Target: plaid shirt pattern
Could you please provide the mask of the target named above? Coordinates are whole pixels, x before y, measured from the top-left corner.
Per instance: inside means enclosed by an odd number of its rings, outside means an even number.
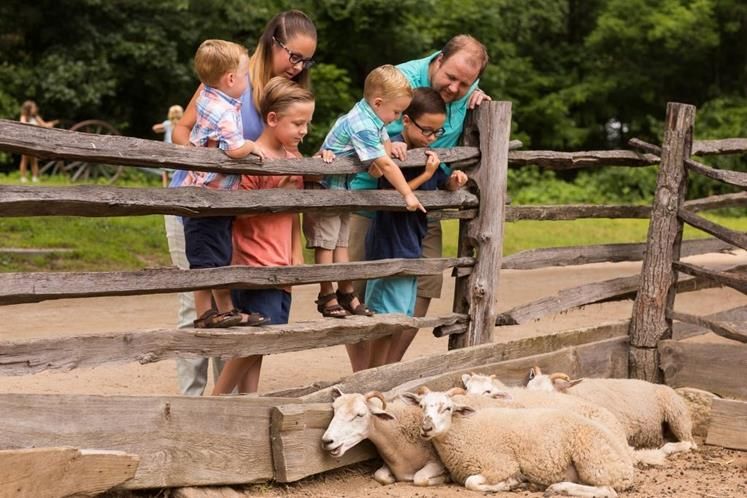
[[[375,113],[368,103],[363,98],[345,115],[339,118],[327,135],[321,149],[333,151],[336,156],[345,157],[356,155],[364,163],[369,162],[386,155],[384,144],[389,138],[383,122]],[[354,175],[326,175],[322,183],[329,189],[338,190],[350,190],[350,181]]]
[[[224,151],[231,150],[241,147],[244,143],[243,130],[240,111],[242,101],[231,97],[216,89],[205,85],[196,102],[197,119],[190,136],[190,143],[196,146],[207,146],[208,141],[217,142],[219,148]],[[181,186],[199,186],[213,189],[228,190],[238,189],[239,176],[212,172],[204,172],[190,171]]]

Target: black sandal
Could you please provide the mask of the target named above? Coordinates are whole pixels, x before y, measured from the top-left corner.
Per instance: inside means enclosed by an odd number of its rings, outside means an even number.
[[[314,302],[317,306],[317,310],[321,313],[323,317],[344,318],[349,315],[345,308],[339,304],[328,305],[331,300],[338,298],[335,293],[326,294],[326,295],[318,295],[318,299]]]
[[[340,305],[352,315],[372,317],[374,314],[356,294],[355,292],[345,293],[342,292],[338,289],[336,293],[337,300]],[[357,298],[360,303],[354,309],[352,306],[352,301]]]

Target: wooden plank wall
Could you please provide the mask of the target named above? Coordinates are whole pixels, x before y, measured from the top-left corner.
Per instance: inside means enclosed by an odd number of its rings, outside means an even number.
[[[238,397],[116,396],[18,394],[0,394],[0,448],[7,449],[56,446],[66,446],[124,451],[141,457],[135,477],[123,484],[124,488],[144,488],[247,483],[270,480],[274,477],[269,429],[271,410],[274,405],[298,403],[296,399]]]

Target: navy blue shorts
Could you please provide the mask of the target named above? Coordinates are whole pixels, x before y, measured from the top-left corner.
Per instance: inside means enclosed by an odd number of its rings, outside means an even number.
[[[185,252],[190,265],[190,269],[209,268],[230,266],[232,258],[232,227],[233,217],[218,217],[196,218],[184,217]]]
[[[291,296],[288,292],[278,289],[237,289],[231,291],[234,306],[243,312],[247,313],[254,312],[259,313],[271,320],[269,324],[288,324],[289,313],[291,304]]]

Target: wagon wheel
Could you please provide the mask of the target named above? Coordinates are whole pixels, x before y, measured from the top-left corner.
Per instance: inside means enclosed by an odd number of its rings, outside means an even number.
[[[125,168],[120,165],[114,165],[95,163],[89,163],[81,160],[64,163],[63,169],[70,177],[72,181],[95,179],[103,178],[108,183],[113,183],[119,178]],[[86,120],[73,125],[69,130],[79,132],[110,135],[120,135],[119,131],[107,122],[99,120]]]

